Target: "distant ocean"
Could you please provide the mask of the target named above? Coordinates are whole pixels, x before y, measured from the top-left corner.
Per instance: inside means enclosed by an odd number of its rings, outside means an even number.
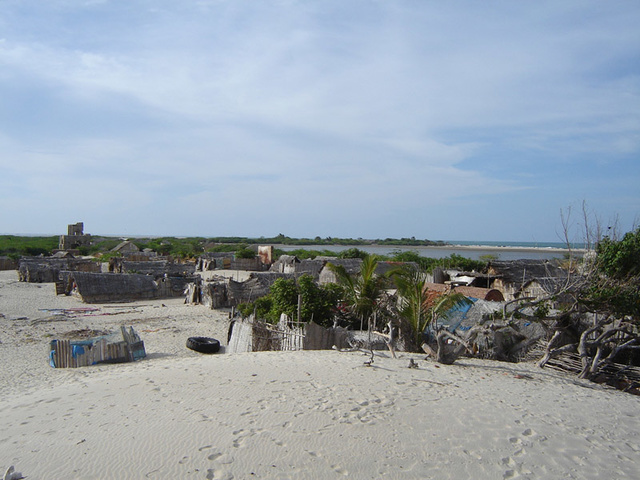
[[[531,248],[544,248],[563,249],[567,249],[566,243],[560,242],[527,242],[483,241],[463,241],[449,240],[445,242],[452,245],[475,246],[504,247]],[[584,244],[573,244],[571,248],[582,249],[584,248]]]
[[[417,251],[421,256],[433,258],[444,258],[454,254],[460,255],[467,258],[478,260],[487,255],[491,255],[499,260],[538,259],[536,260],[563,258],[569,253],[566,244],[558,242],[524,242],[446,241],[449,245],[440,247],[414,246],[361,245],[355,247],[370,254],[389,255],[399,251]],[[341,252],[354,246],[324,245],[308,245],[304,246],[278,245],[277,248],[288,251],[300,248],[308,250],[326,250],[334,252]],[[583,245],[573,245],[572,248],[581,249]]]

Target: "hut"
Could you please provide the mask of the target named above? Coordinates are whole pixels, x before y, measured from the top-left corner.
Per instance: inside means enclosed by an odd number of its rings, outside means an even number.
[[[295,279],[295,275],[289,274],[270,272],[256,272],[251,274],[249,278],[243,282],[239,282],[229,279],[227,285],[227,294],[228,306],[236,306],[242,303],[252,302],[258,298],[269,294],[271,287],[275,281],[281,278],[288,279]]]
[[[500,290],[507,301],[513,300],[526,296],[532,296],[536,298],[557,292],[559,288],[568,279],[568,272],[558,266],[557,262],[546,260],[523,259],[510,261],[489,261],[486,274],[490,277],[490,286],[495,289]]]
[[[300,260],[294,255],[281,255],[271,266],[269,271],[279,273],[296,273],[297,266],[300,264]]]
[[[328,262],[334,265],[339,265],[343,266],[349,275],[357,275],[360,271],[361,259],[343,259],[327,257],[318,257],[316,258],[325,261],[325,263],[319,274],[319,284],[337,283],[337,278],[335,274],[327,265]]]
[[[230,269],[234,254],[226,252],[207,252],[199,256],[196,262],[196,271],[209,271],[217,269]]]
[[[54,283],[58,281],[60,276],[60,272],[65,271],[90,272],[101,272],[101,263],[90,259],[64,258],[42,257],[24,257],[19,260],[18,271],[19,281],[33,283]]]
[[[320,273],[329,260],[325,257],[319,257],[315,259],[305,259],[301,260],[292,255],[281,255],[278,260],[271,265],[270,271],[280,273],[291,273],[297,276],[305,275],[306,274],[312,276],[317,282],[319,279]]]
[[[285,315],[277,325],[271,325],[257,320],[252,316],[246,320],[237,320],[232,323],[230,338],[228,343],[227,352],[234,353],[264,351],[312,350],[332,349],[332,347],[343,348],[349,345],[350,332],[342,328],[324,328],[312,322],[298,324],[290,322]]]
[[[5,256],[0,256],[0,271],[9,270],[14,270],[18,268],[18,261],[9,257]]]
[[[254,301],[258,298],[268,295],[273,284],[277,280],[281,278],[290,279],[296,279],[295,274],[285,274],[274,272],[252,272],[246,281],[236,281],[230,278],[218,277],[208,282],[202,282],[199,278],[192,283],[185,285],[184,293],[186,297],[184,303],[201,303],[212,308],[227,308]]]
[[[182,297],[186,284],[195,281],[195,277],[173,277],[165,276],[156,281],[152,276],[139,274],[87,273],[83,272],[61,272],[64,293],[68,295],[72,294],[77,295],[86,303],[102,303],[178,297]]]
[[[140,252],[139,247],[129,240],[125,240],[119,244],[110,251],[123,254],[124,255],[131,254]]]
[[[269,268],[263,264],[258,256],[251,258],[239,258],[235,257],[232,259],[230,268],[234,270],[253,271],[260,271]]]
[[[123,258],[111,258],[109,264],[109,271],[115,273],[138,273],[152,276],[156,278],[163,276],[189,276],[195,274],[196,266],[194,262],[177,263],[166,259],[160,259],[148,261],[133,261]]]
[[[501,302],[505,301],[504,297],[500,291],[496,289],[490,289],[477,287],[463,286],[457,286],[453,284],[425,283],[425,288],[440,293],[449,293],[454,292],[462,294],[469,298],[497,302]]]

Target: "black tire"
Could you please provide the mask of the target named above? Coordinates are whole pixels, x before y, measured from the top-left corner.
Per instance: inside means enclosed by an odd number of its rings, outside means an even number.
[[[220,343],[217,339],[205,337],[188,337],[186,344],[187,348],[202,353],[208,354],[217,353],[220,348]]]

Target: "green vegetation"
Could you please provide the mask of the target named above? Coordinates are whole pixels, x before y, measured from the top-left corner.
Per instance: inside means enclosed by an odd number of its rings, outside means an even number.
[[[396,271],[393,277],[397,288],[398,302],[398,312],[402,336],[407,339],[406,346],[409,350],[419,352],[424,339],[424,332],[428,325],[433,323],[437,326],[438,319],[445,319],[454,308],[472,303],[467,297],[459,293],[440,294],[426,289],[427,274],[424,270],[406,267]]]
[[[596,251],[597,255],[593,280],[584,291],[584,303],[594,310],[600,313],[607,312],[619,317],[629,316],[636,323],[640,323],[640,227],[634,232],[627,232],[619,242],[606,238],[597,244]]]
[[[360,238],[356,239],[332,237],[328,237],[322,238],[318,236],[312,238],[294,238],[281,234],[274,237],[262,237],[258,238],[236,237],[215,237],[210,239],[210,241],[220,243],[274,244],[279,245],[298,245],[302,246],[309,245],[351,245],[355,246],[376,245],[422,246],[442,246],[447,244],[441,241],[421,240],[414,237],[408,238],[394,239],[390,238],[369,240]]]
[[[339,299],[339,289],[337,285],[331,284],[324,286],[318,286],[310,275],[302,275],[298,280],[279,278],[272,286],[269,295],[260,298],[253,302],[239,305],[238,309],[243,316],[247,317],[255,312],[257,317],[274,324],[278,322],[282,313],[286,314],[290,319],[297,320],[298,300],[299,295],[301,299],[300,320],[306,322],[313,321],[318,324],[327,327],[333,325],[333,319]]]
[[[0,235],[0,256],[7,256],[11,258],[17,259],[24,256],[50,255],[53,250],[59,247],[59,236],[41,237],[20,236],[8,235]]]
[[[341,287],[342,299],[348,310],[360,323],[361,330],[372,321],[374,314],[379,310],[380,302],[385,291],[389,284],[388,278],[394,273],[393,269],[384,275],[379,275],[375,273],[378,264],[378,260],[376,256],[370,255],[364,258],[360,266],[360,270],[356,275],[352,276],[348,273],[343,265],[335,265],[329,262],[327,265],[336,276],[338,284]]]
[[[454,253],[447,257],[438,259],[422,256],[416,251],[396,251],[389,257],[383,257],[383,259],[399,262],[412,262],[418,264],[419,267],[425,271],[431,273],[435,268],[458,269],[465,271],[481,271],[485,268],[487,261],[473,260]]]
[[[276,258],[284,254],[294,255],[301,259],[313,259],[319,256],[342,258],[357,258],[364,259],[370,255],[356,246],[379,245],[440,245],[444,243],[412,238],[375,240],[328,238],[316,237],[312,239],[289,238],[281,234],[273,238],[221,237],[206,238],[202,237],[193,237],[181,238],[173,237],[137,238],[132,240],[141,250],[149,248],[161,255],[168,255],[178,258],[195,258],[205,252],[226,252],[233,253],[239,258],[251,258],[256,254],[249,246],[258,244],[291,245],[355,245],[340,252],[328,250],[308,250],[303,248],[287,251],[276,248],[274,252]],[[0,254],[16,258],[21,256],[50,255],[58,246],[59,237],[34,237],[5,235],[0,237]],[[442,259],[434,259],[421,256],[418,251],[395,251],[389,256],[377,256],[380,261],[414,262],[430,273],[435,267],[456,268],[464,270],[481,270],[487,262],[471,260],[455,254]],[[79,247],[80,254],[100,256],[105,259],[120,255],[109,252],[121,242],[122,238],[106,237],[93,237],[90,246]]]

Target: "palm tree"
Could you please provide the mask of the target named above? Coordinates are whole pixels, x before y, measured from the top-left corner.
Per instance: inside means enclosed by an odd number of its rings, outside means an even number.
[[[327,267],[336,275],[338,283],[342,286],[344,294],[344,298],[352,314],[358,318],[361,323],[360,328],[363,329],[365,321],[369,324],[378,306],[378,302],[383,295],[389,274],[383,275],[376,275],[376,269],[378,265],[378,261],[375,255],[370,255],[364,258],[360,266],[360,271],[353,276],[348,273],[343,265],[336,265],[328,262]]]
[[[444,295],[437,294],[427,288],[427,275],[424,270],[412,268],[406,268],[395,273],[394,278],[398,293],[398,308],[400,316],[410,330],[410,337],[412,344],[410,348],[419,350],[423,342],[423,334],[428,325],[432,323],[437,326],[438,319],[444,319],[457,307],[467,305],[471,302],[467,297],[459,293],[452,292]]]
[[[423,270],[412,268],[402,270],[394,276],[395,283],[397,287],[398,299],[398,309],[400,317],[408,325],[409,335],[412,344],[410,348],[417,350],[422,343],[422,335],[432,318],[429,311],[428,296],[426,286],[426,274]]]

